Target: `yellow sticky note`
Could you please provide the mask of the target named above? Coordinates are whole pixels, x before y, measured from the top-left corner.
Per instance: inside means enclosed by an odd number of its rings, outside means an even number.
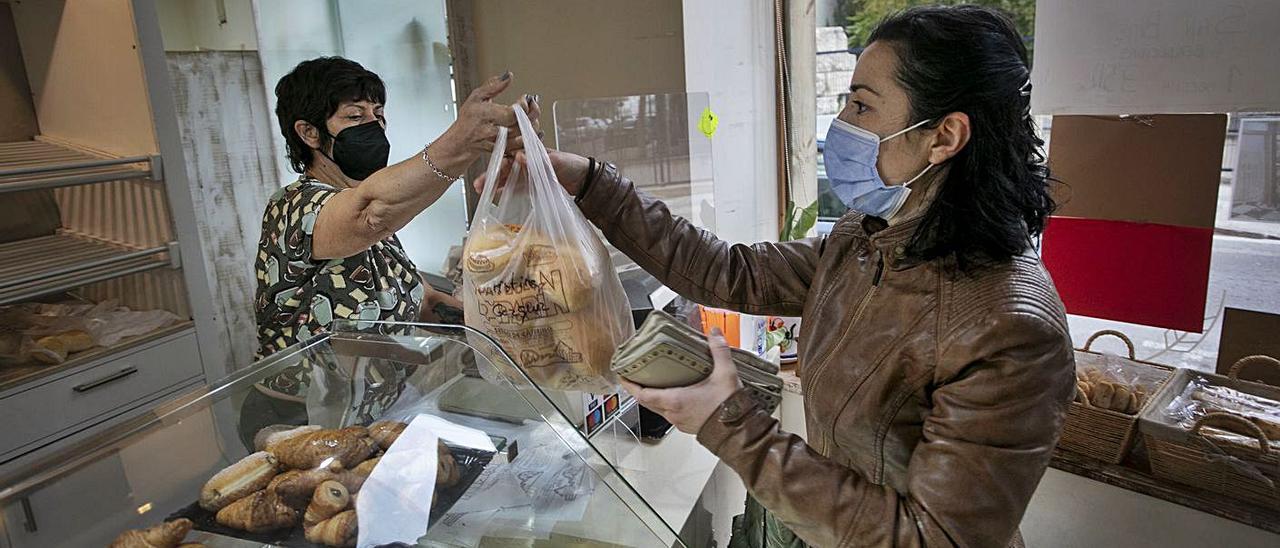
[[[702,113],[698,125],[699,130],[709,139],[713,137],[718,127],[718,117],[713,113],[709,107],[705,107]]]

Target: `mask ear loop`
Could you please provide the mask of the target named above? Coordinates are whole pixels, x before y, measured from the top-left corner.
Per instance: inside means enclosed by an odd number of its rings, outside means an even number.
[[[887,137],[882,138],[881,142],[887,141],[894,137],[900,136],[900,134],[908,132],[923,125],[934,121],[931,119],[923,119],[907,128],[903,129],[900,132],[894,133]],[[919,177],[924,177],[924,173],[929,173],[929,170],[933,169],[933,163],[932,162],[924,166],[924,171],[917,174],[907,182],[901,184],[902,186],[907,187],[912,183],[919,181]]]
[[[930,162],[920,173],[911,179],[901,184],[906,187],[913,183],[922,177],[932,169],[936,165]]]
[[[891,139],[895,138],[908,132],[918,128],[932,121],[931,119],[925,119],[915,124],[901,130],[882,139],[880,139],[880,143],[883,143]]]

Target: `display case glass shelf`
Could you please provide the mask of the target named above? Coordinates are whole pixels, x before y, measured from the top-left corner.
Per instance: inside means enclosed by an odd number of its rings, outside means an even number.
[[[289,502],[301,508],[264,530],[250,532],[204,507],[213,476],[263,449],[270,458],[269,480],[284,474],[357,472],[365,474],[342,511],[353,510],[361,543],[389,544],[391,540],[422,546],[683,546],[675,531],[610,461],[617,448],[599,447],[607,438],[588,439],[553,401],[557,397],[536,386],[487,336],[463,327],[420,324],[368,324],[361,330],[318,335],[218,382],[165,403],[133,421],[103,433],[45,462],[0,478],[0,499],[5,533],[11,547],[107,545],[121,532],[152,527],[183,517],[194,525],[184,540],[211,546],[325,546],[307,539],[303,510],[321,495]],[[301,461],[295,445],[308,433],[337,442],[368,445],[355,456],[341,451],[320,462]],[[277,502],[286,500],[283,488],[267,487],[235,495],[238,500],[280,492]],[[643,468],[662,469],[663,463],[648,462]],[[285,425],[311,427],[293,433]],[[385,427],[397,433],[384,439]]]

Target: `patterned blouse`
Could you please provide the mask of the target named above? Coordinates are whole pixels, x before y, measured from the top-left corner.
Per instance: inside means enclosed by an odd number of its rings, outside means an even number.
[[[343,259],[321,260],[312,257],[313,229],[320,209],[340,191],[313,178],[304,176],[271,196],[266,209],[255,267],[258,284],[255,304],[259,346],[254,359],[260,359],[326,331],[334,320],[343,319],[362,321],[418,321],[425,289],[416,268],[395,236],[376,243],[367,250]],[[399,363],[377,363],[376,359],[366,370],[366,387],[387,392],[366,394],[360,407],[367,411],[393,403],[403,386],[403,380],[413,373],[413,366]],[[269,396],[295,401],[304,401],[310,377],[310,362],[303,362],[263,381],[258,388]],[[376,329],[372,323],[357,323],[357,329]]]

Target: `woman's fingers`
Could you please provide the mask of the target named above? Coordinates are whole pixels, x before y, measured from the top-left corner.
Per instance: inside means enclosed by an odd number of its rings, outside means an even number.
[[[502,126],[511,128],[517,126],[517,122],[515,114],[509,106],[499,104],[490,102],[487,102],[474,106],[480,118],[484,121],[494,125]]]
[[[507,70],[504,74],[493,76],[469,95],[466,102],[471,103],[482,103],[490,101],[508,88],[513,80],[513,76],[511,72]]]
[[[522,153],[525,148],[525,136],[517,134],[509,134],[507,140],[506,155],[509,156],[520,154],[518,158],[522,163],[524,161]],[[541,140],[543,136],[543,132],[539,131],[537,136],[538,140]]]
[[[517,104],[527,113],[534,128],[540,130],[540,118],[541,114],[540,103],[540,96],[536,94],[525,94]]]

